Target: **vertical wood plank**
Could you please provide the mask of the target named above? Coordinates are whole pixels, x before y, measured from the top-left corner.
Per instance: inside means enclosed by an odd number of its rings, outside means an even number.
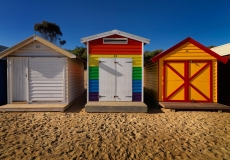
[[[115,59],[113,58],[100,58],[99,61],[99,101],[115,101],[115,97],[114,99],[115,93],[115,62],[114,64]]]
[[[132,59],[130,58],[116,58],[116,93],[116,101],[132,101]]]

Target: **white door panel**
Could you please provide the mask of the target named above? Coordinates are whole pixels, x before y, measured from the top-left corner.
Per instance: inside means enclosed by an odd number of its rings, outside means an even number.
[[[100,58],[99,61],[99,101],[132,101],[132,59],[130,58]]]
[[[132,59],[130,58],[116,58],[116,93],[116,101],[132,101]]]
[[[27,102],[28,100],[28,80],[27,76],[28,64],[28,58],[23,58],[19,57],[21,58],[13,58],[13,70],[12,87],[12,101],[15,102]]]
[[[113,58],[100,58],[99,61],[99,101],[115,101],[115,97],[114,99],[115,93],[115,62],[114,64],[115,59]]]

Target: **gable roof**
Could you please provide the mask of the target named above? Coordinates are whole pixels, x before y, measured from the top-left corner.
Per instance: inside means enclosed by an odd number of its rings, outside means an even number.
[[[83,43],[89,41],[90,41],[101,38],[112,35],[116,34],[119,35],[132,39],[142,42],[146,44],[149,44],[150,42],[150,40],[149,39],[138,36],[131,34],[121,31],[117,30],[113,30],[111,31],[105,32],[98,34],[82,38],[81,37],[81,42]]]
[[[214,52],[208,48],[204,46],[198,42],[193,39],[189,37],[185,39],[172,47],[165,51],[159,54],[151,59],[153,61],[151,62],[156,62],[158,60],[171,52],[181,46],[188,42],[192,43],[194,45],[207,53],[214,57],[218,60],[224,63],[227,63],[228,60],[222,57],[218,54]]]
[[[0,53],[0,59],[4,57],[21,48],[34,41],[37,41],[47,46],[64,55],[70,58],[76,58],[76,55],[73,54],[63,49],[52,43],[37,35],[34,35],[17,44],[1,52]]]
[[[8,47],[0,45],[0,52],[1,52],[6,49],[8,48]]]
[[[211,50],[217,53],[222,56],[229,55],[230,55],[230,43],[229,43],[215,47],[211,48]]]

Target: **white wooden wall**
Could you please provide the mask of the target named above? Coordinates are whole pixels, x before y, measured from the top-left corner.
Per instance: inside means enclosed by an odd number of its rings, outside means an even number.
[[[68,85],[67,83],[68,88],[67,92],[68,96],[68,103],[72,102],[74,100],[84,92],[84,66],[83,62],[77,59],[72,59],[68,58],[68,68],[67,66],[68,74],[67,79]]]
[[[9,55],[9,56],[16,57],[14,56],[27,57],[65,57],[64,55],[56,51],[41,43],[37,41],[34,41],[27,45],[14,52]]]

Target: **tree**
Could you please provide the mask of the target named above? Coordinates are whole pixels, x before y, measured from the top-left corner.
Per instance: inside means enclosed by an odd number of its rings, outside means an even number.
[[[34,30],[40,33],[41,36],[47,40],[53,43],[57,43],[57,39],[59,41],[59,45],[61,46],[67,43],[66,42],[65,40],[61,40],[62,33],[59,26],[57,24],[46,21],[43,20],[41,23],[36,23],[34,26]]]
[[[145,51],[144,54],[145,59],[149,59],[157,55],[162,52],[164,51],[161,49],[156,49],[158,50],[149,51]]]
[[[72,50],[66,50],[74,54],[80,58],[86,60],[87,56],[87,51],[86,47],[80,47],[76,46],[76,48]]]
[[[144,59],[145,63],[146,63],[153,57],[161,53],[162,52],[164,51],[161,49],[156,49],[158,50],[149,51],[145,51],[144,54]]]
[[[216,47],[215,45],[209,45],[211,46],[208,46],[206,47],[210,49]]]

